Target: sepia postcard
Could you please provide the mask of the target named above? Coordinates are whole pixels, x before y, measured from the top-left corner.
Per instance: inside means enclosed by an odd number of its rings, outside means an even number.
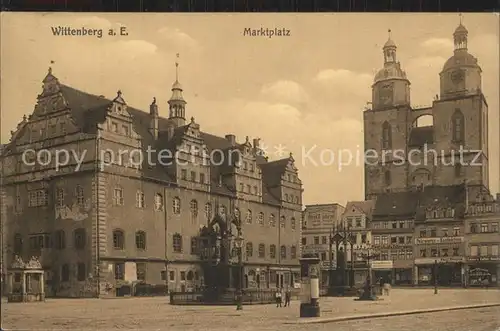
[[[2,330],[281,330],[361,330],[500,331],[500,139],[499,14],[243,14],[5,13],[1,14],[1,80],[0,201]]]

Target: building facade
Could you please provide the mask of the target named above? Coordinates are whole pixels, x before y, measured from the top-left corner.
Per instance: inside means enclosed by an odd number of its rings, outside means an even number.
[[[481,202],[470,205],[467,211],[465,223],[465,240],[467,276],[466,283],[471,286],[481,286],[485,278],[491,286],[500,286],[500,256],[499,252],[500,238],[499,226],[500,214],[500,197],[497,193],[496,201],[491,201]]]
[[[225,247],[223,259],[220,247],[208,252],[202,233],[216,233],[216,237],[228,238],[235,235],[234,224],[238,224],[244,239],[243,257],[245,286],[266,288],[291,284],[299,273],[299,249],[301,235],[302,185],[292,156],[276,161],[268,161],[259,147],[259,139],[237,142],[235,135],[217,136],[203,132],[193,118],[186,121],[187,109],[181,84],[176,80],[172,87],[172,97],[164,104],[169,112],[168,119],[159,115],[160,103],[154,98],[147,113],[128,106],[121,91],[112,100],[87,93],[60,83],[49,68],[33,113],[23,117],[2,154],[5,216],[4,267],[17,255],[25,259],[38,255],[46,273],[48,294],[64,296],[108,296],[123,283],[140,282],[153,285],[167,284],[170,291],[186,291],[210,284],[207,278],[206,260],[233,263],[234,255],[228,253],[231,247]],[[62,157],[60,164],[55,163],[56,156]]]
[[[366,279],[368,268],[366,261],[366,256],[369,252],[372,241],[372,237],[370,227],[374,205],[374,201],[368,200],[370,201],[349,201],[342,216],[342,222],[347,230],[347,234],[351,239],[353,243],[341,243],[340,248],[341,246],[346,253],[347,267],[353,271],[354,283],[359,285],[363,283]]]
[[[342,222],[342,216],[346,208],[336,203],[326,204],[306,205],[304,211],[302,237],[302,253],[306,253],[317,254],[321,261],[322,274],[321,281],[323,286],[328,285],[328,270],[335,267],[336,259],[335,253],[331,254],[330,239],[333,229]]]
[[[487,235],[466,235],[470,223],[482,223],[476,218],[484,216],[468,213],[469,205],[493,200],[489,190],[488,151],[488,105],[481,86],[481,69],[476,58],[468,51],[468,30],[460,23],[453,34],[454,50],[440,72],[440,90],[429,107],[415,108],[411,106],[410,81],[397,57],[397,46],[390,36],[383,48],[383,68],[375,75],[372,91],[371,109],[364,109],[365,156],[375,159],[365,163],[365,199],[372,199],[376,201],[371,224],[374,249],[378,252],[381,270],[374,272],[378,276],[391,275],[393,283],[410,284],[430,284],[436,279],[443,285],[464,284],[468,276],[468,262],[471,246],[473,254],[484,244],[483,253],[489,255],[495,253],[496,247],[493,242],[495,235],[489,229]],[[487,269],[496,271],[492,261]],[[471,162],[477,155],[479,163]]]

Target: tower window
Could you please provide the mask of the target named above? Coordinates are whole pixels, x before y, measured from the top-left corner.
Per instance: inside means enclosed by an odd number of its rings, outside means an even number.
[[[382,149],[386,150],[392,148],[392,136],[391,127],[390,125],[387,121],[383,123],[382,128]]]
[[[391,174],[389,170],[387,170],[386,172],[385,170],[384,177],[384,181],[386,186],[390,186],[391,184]]]
[[[455,177],[460,177],[461,175],[462,165],[460,163],[456,163],[454,169],[455,173]]]
[[[452,126],[452,138],[453,142],[463,144],[464,142],[464,117],[462,112],[458,109],[457,108],[452,116],[451,122]]]

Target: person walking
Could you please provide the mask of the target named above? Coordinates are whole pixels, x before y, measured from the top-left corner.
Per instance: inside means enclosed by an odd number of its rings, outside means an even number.
[[[291,291],[288,287],[285,293],[285,300],[284,307],[290,307],[291,295]]]
[[[276,291],[275,295],[276,303],[276,307],[282,307],[282,297],[280,289],[278,288]]]
[[[390,281],[385,281],[383,285],[383,289],[384,295],[389,296],[390,291],[391,287],[390,283],[388,282]]]
[[[380,277],[379,280],[379,290],[378,290],[380,295],[383,295],[383,291],[384,283],[383,277]]]

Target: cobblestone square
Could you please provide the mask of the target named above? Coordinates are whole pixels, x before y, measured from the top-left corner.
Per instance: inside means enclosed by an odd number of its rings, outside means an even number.
[[[284,327],[289,330],[301,330],[311,327],[315,330],[329,329],[334,324],[330,323],[309,325],[287,324],[305,320],[299,318],[299,302],[295,300],[290,308],[277,308],[273,305],[261,305],[245,306],[243,311],[236,311],[234,306],[170,306],[166,297],[151,298],[93,299],[49,299],[44,303],[20,304],[2,304],[3,328],[13,330],[91,330],[113,330],[124,329],[147,330],[240,330],[277,330]],[[466,305],[500,303],[500,290],[464,290],[440,289],[437,295],[433,295],[433,289],[395,289],[384,300],[375,302],[358,302],[350,298],[321,298],[321,318],[365,315],[386,312],[396,312],[425,309],[453,307]],[[336,330],[361,330],[389,330],[383,326],[392,321],[389,325],[399,325],[399,330],[403,327],[408,331],[410,327],[432,330],[431,326],[423,328],[422,323],[433,322],[433,325],[441,325],[438,331],[449,330],[448,325],[470,328],[452,330],[497,331],[493,327],[499,326],[500,307],[495,307],[418,315],[339,322],[335,322]],[[480,318],[486,318],[489,324],[474,324],[470,321]],[[420,328],[415,327],[413,321],[417,321]],[[371,328],[366,328],[367,323],[373,323]],[[434,316],[430,319],[421,316]],[[475,325],[469,327],[467,323]],[[488,325],[491,329],[484,329]]]

